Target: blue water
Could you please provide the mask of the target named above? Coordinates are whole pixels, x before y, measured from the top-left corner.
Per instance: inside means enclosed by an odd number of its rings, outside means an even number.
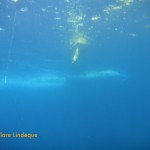
[[[110,150],[149,150],[150,148],[150,84],[150,40],[150,4],[149,0],[142,0],[132,1],[126,0],[122,1],[112,0],[107,1],[89,0],[61,0],[56,2],[55,0],[1,0],[0,3],[0,150],[42,150]],[[1,137],[2,134],[11,134],[14,133],[38,134],[37,138],[29,138]],[[72,63],[77,47],[79,50],[79,54],[75,63]]]

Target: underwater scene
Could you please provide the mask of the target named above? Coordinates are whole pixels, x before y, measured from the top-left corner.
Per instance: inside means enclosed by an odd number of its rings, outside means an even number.
[[[0,0],[0,150],[104,150],[150,150],[150,0]]]

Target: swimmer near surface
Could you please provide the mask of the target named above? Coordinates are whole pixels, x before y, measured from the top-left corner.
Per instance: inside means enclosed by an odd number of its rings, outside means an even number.
[[[70,42],[71,49],[73,49],[72,64],[76,63],[79,58],[80,54],[80,50],[81,51],[83,46],[87,44],[88,40],[87,31],[89,30],[87,29],[86,14],[82,11],[84,10],[80,0],[76,0],[78,1],[69,1],[67,2],[68,6],[68,13],[67,11],[68,17],[68,23],[69,23],[71,28],[70,29],[69,31],[71,31],[71,35],[69,40]]]
[[[76,33],[70,41],[70,45],[73,47],[74,46],[80,45],[84,45],[87,44],[87,36],[85,34],[81,33]]]
[[[86,45],[87,43],[87,36],[85,36],[85,35],[80,33],[80,35],[78,32],[77,35],[76,33],[70,42],[70,44],[72,47],[76,47],[75,50],[74,55],[73,53],[72,64],[73,64],[78,60],[80,53],[81,47],[82,45]]]

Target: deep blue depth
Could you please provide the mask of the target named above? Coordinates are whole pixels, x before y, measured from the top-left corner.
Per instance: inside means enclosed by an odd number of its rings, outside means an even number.
[[[111,0],[107,1],[89,0],[79,0],[75,1],[59,0],[60,2],[44,0],[20,0],[17,2],[11,0],[0,1],[0,132],[7,133],[17,132],[18,133],[37,133],[39,138],[4,138],[0,137],[0,150],[35,150],[78,150],[150,150],[150,63],[150,4],[149,0],[142,1],[138,0],[128,4]],[[83,21],[84,25],[79,28],[87,35],[87,43],[82,45],[78,44],[75,46],[70,45],[70,41],[75,33],[73,23],[69,22],[68,15],[69,10],[77,15],[83,14]],[[58,86],[44,86],[47,82],[51,84],[53,79],[48,79],[51,77],[65,77],[64,85]],[[76,64],[71,64],[75,49],[78,45],[82,49]],[[99,72],[106,72],[107,70],[116,71],[120,75],[103,74]],[[89,77],[85,76],[91,72],[97,72],[97,77],[95,74]],[[100,17],[96,20],[92,20],[92,17]],[[122,6],[116,10],[116,6]],[[24,84],[30,81],[28,85]]]

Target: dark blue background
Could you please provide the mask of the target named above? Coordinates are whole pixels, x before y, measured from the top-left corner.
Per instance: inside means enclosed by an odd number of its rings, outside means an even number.
[[[0,128],[0,132],[6,133],[17,132],[36,133],[40,136],[36,139],[7,139],[0,138],[0,149],[5,150],[14,149],[19,150],[32,149],[73,150],[79,149],[94,150],[108,150],[112,149],[119,150],[150,150],[150,108],[150,51],[150,28],[145,28],[146,25],[150,25],[150,4],[148,0],[142,2],[137,1],[129,6],[123,6],[123,10],[113,11],[107,14],[102,11],[110,4],[118,4],[112,0],[106,2],[97,0],[91,1],[80,1],[83,7],[83,11],[86,15],[86,29],[93,25],[93,30],[88,31],[89,39],[88,44],[84,46],[84,51],[76,64],[72,65],[71,62],[73,51],[69,44],[69,41],[72,34],[69,30],[72,26],[67,21],[67,4],[63,1],[58,2],[45,0],[31,1],[20,1],[16,3],[9,1],[1,1],[0,8],[0,27],[6,30],[0,32]],[[54,70],[68,74],[81,74],[86,71],[95,70],[104,70],[109,69],[116,70],[128,76],[128,80],[124,81],[115,79],[105,79],[103,80],[82,82],[77,80],[71,81],[62,87],[40,87],[36,88],[24,87],[8,87],[2,84],[7,70],[7,64],[8,66],[7,78],[14,76],[25,76],[29,77],[35,74],[46,75],[50,70]],[[60,20],[55,20],[55,6],[60,12],[64,9],[65,13],[61,13],[57,16],[63,18]],[[101,19],[94,22],[89,19],[95,15],[100,14]],[[29,11],[25,12],[19,11],[23,7],[27,7]],[[40,8],[47,8],[50,12],[42,12]],[[64,26],[64,31],[57,27],[60,25]],[[130,36],[130,33],[136,33],[136,37]],[[10,57],[8,57],[10,51]]]

